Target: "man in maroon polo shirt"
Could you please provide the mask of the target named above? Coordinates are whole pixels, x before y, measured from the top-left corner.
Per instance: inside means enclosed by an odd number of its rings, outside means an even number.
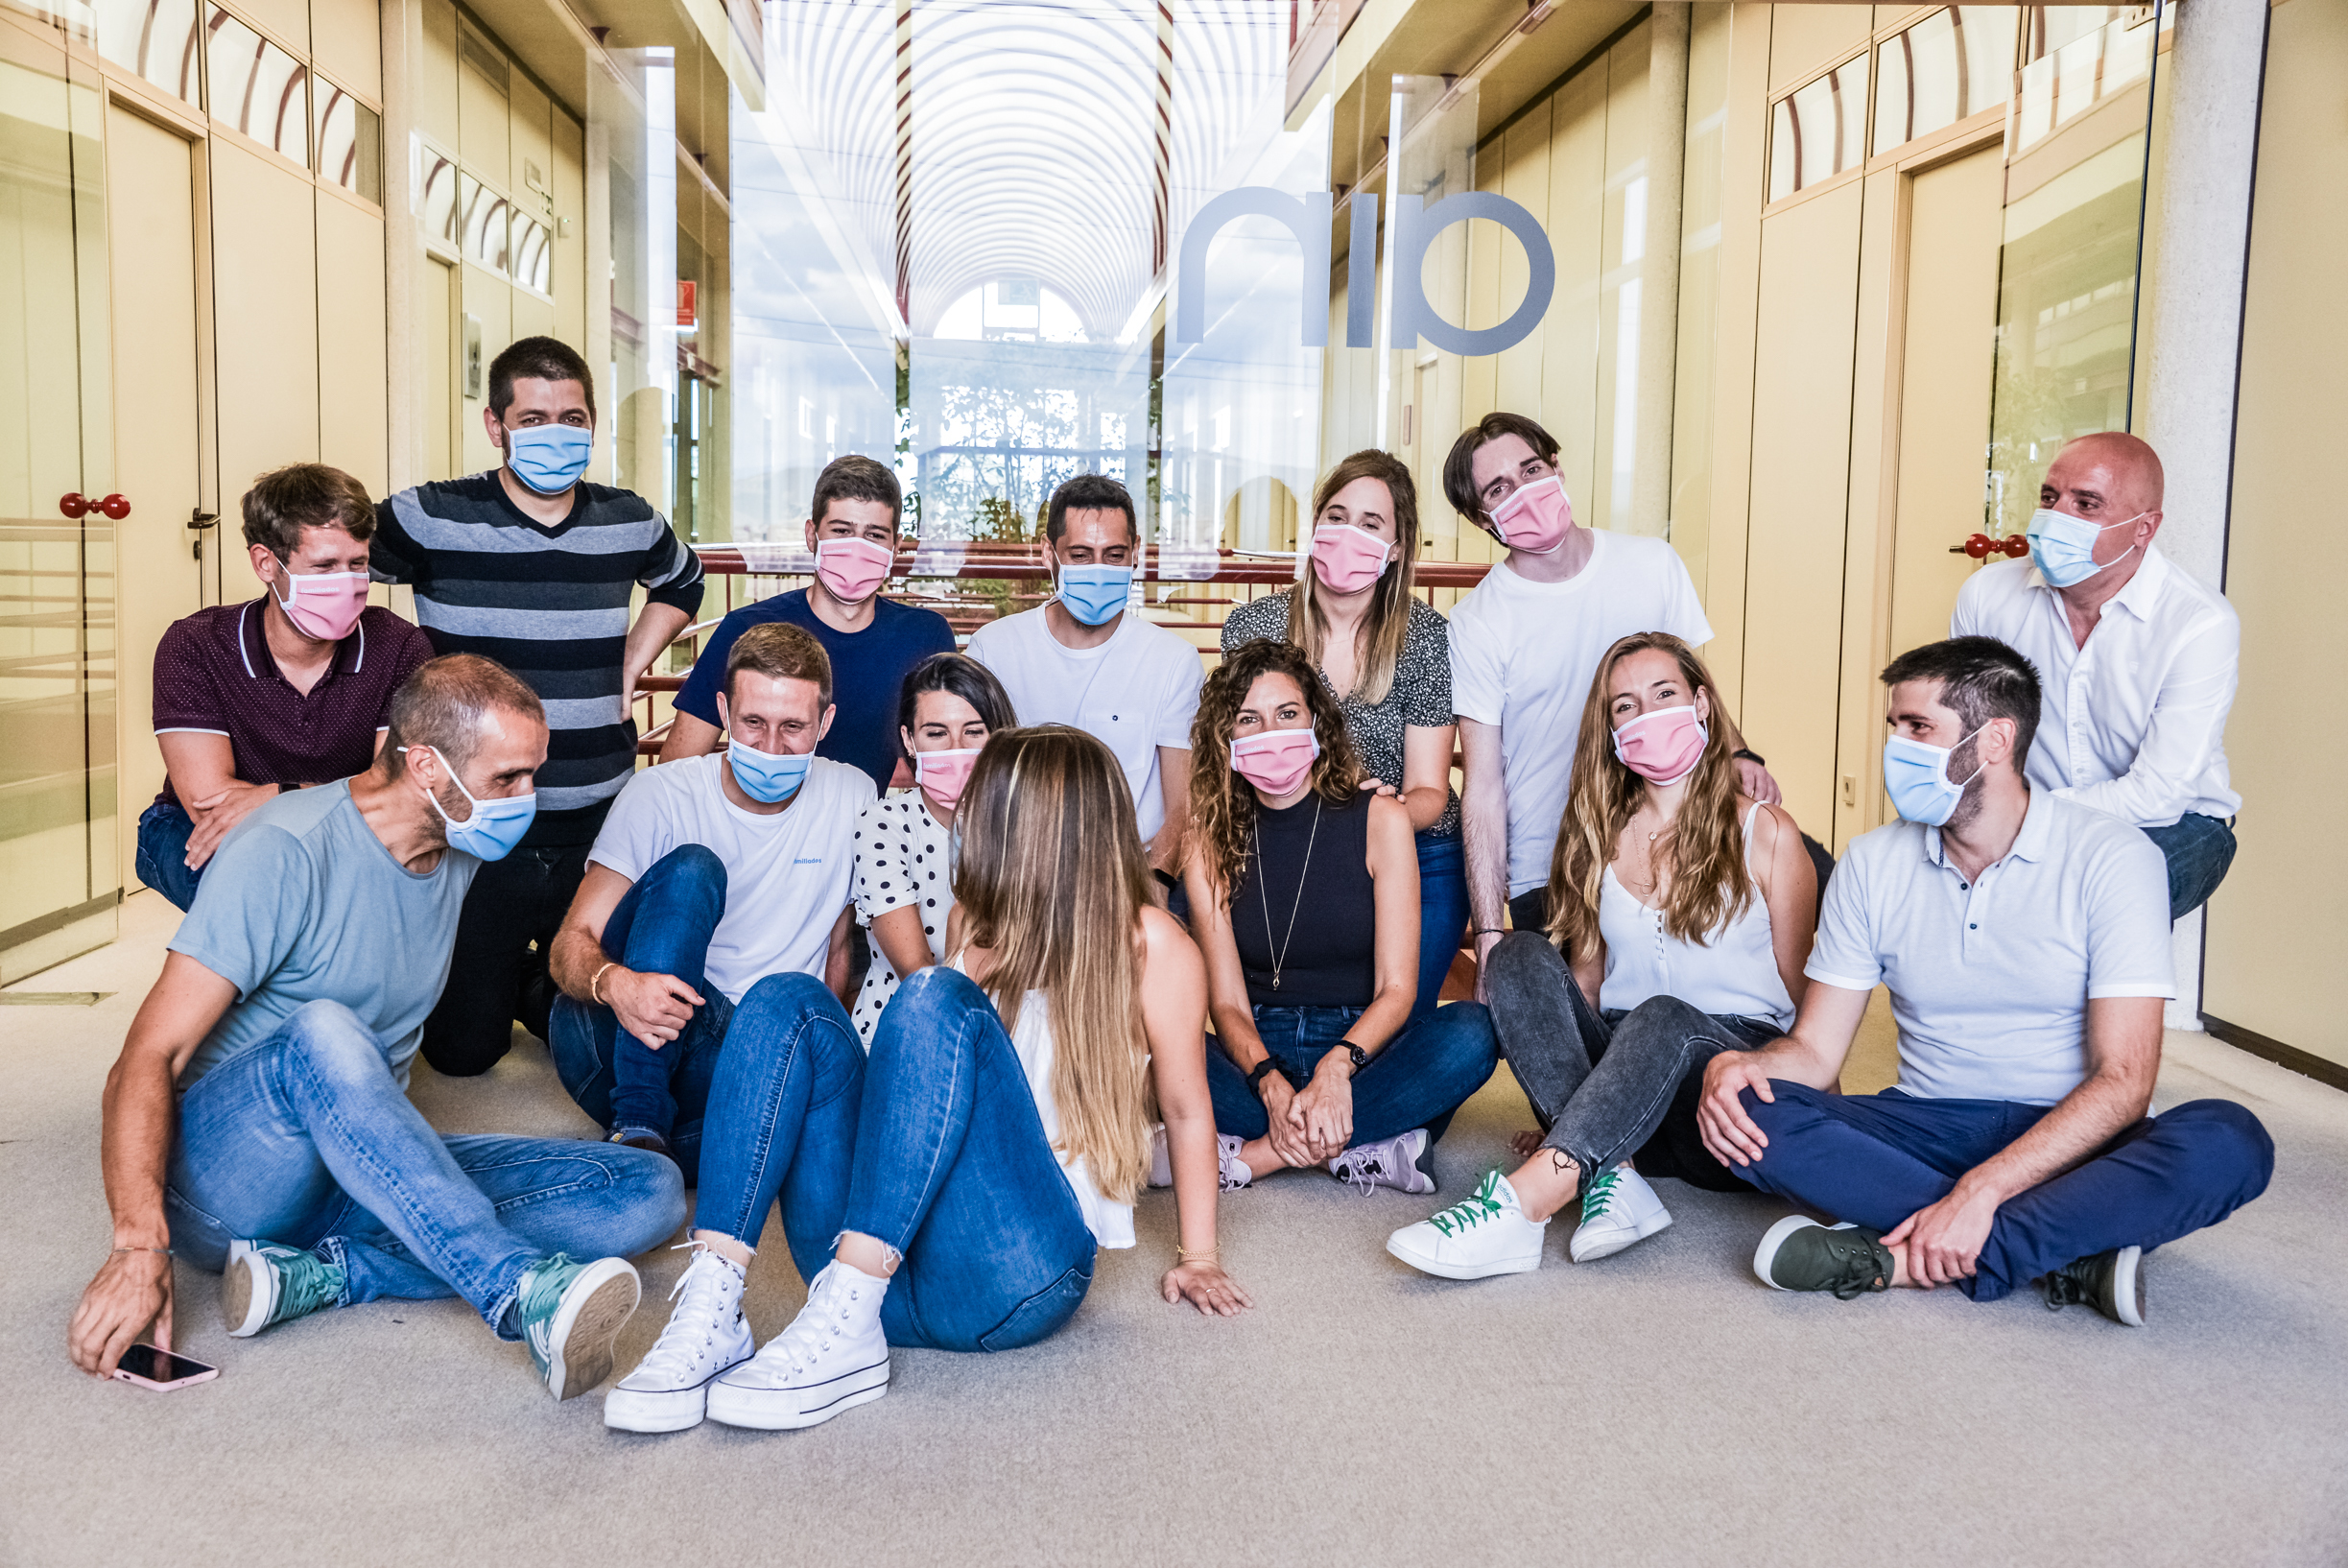
[[[409,675],[434,655],[422,630],[386,608],[367,606],[369,547],[377,513],[364,487],[346,472],[305,463],[262,475],[243,498],[244,536],[264,594],[253,601],[207,607],[172,625],[159,642],[154,658],[154,724],[168,773],[166,787],[138,821],[136,870],[141,879],[184,912],[192,905],[204,867],[225,834],[254,808],[285,790],[330,782],[367,771],[380,747],[391,698]]]

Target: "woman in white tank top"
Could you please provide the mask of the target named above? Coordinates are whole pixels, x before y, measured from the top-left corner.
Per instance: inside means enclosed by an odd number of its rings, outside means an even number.
[[[1217,1259],[1218,1145],[1204,1061],[1205,973],[1196,946],[1152,900],[1130,797],[1115,757],[1095,738],[1063,725],[994,731],[979,756],[956,810],[960,841],[947,965],[922,968],[901,983],[872,1034],[868,1063],[839,1009],[764,1007],[759,991],[807,977],[770,977],[746,997],[712,1083],[693,1238],[701,1247],[678,1286],[679,1303],[652,1355],[606,1399],[606,1424],[658,1432],[710,1418],[759,1429],[811,1426],[887,1392],[890,1344],[989,1351],[1033,1343],[1059,1329],[1083,1301],[1100,1248],[1136,1246],[1131,1204],[1149,1171],[1153,1097],[1171,1152],[1180,1242],[1160,1292],[1212,1316],[1234,1316],[1251,1303]],[[744,1264],[779,1195],[786,1235],[810,1295],[793,1324],[754,1354],[739,1309]]]
[[[1700,659],[1676,636],[1643,632],[1618,641],[1601,661],[1585,707],[1548,891],[1550,930],[1509,933],[1489,953],[1483,981],[1500,1044],[1545,1131],[1516,1140],[1526,1163],[1513,1173],[1489,1172],[1472,1199],[1390,1237],[1388,1250],[1425,1271],[1457,1278],[1537,1269],[1549,1217],[1579,1197],[1581,1213],[1568,1250],[1577,1263],[1606,1256],[1671,1224],[1671,1216],[1636,1167],[1716,1190],[1751,1190],[1703,1150],[1693,1117],[1705,1064],[1720,1051],[1757,1049],[1792,1025],[1818,909],[1817,875],[1793,820],[1780,807],[1742,796],[1716,688]]]

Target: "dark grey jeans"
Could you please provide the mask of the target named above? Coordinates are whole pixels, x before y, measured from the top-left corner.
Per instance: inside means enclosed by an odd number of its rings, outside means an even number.
[[[1757,1049],[1782,1033],[1767,1020],[1706,1014],[1673,997],[1655,997],[1632,1010],[1601,1014],[1584,997],[1563,957],[1543,936],[1512,931],[1488,955],[1485,986],[1498,1042],[1547,1133],[1545,1144],[1576,1161],[1583,1181],[1628,1155],[1649,1176],[1673,1176],[1711,1191],[1754,1190],[1703,1148],[1695,1118],[1705,1065],[1720,1052]]]

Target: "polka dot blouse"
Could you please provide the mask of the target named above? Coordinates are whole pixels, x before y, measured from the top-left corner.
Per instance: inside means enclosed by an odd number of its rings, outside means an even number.
[[[948,916],[953,905],[950,830],[933,818],[917,789],[888,793],[864,809],[855,833],[855,905],[859,923],[868,928],[878,917],[901,907],[917,907],[933,961],[942,958]],[[896,989],[900,979],[878,941],[871,943],[871,962],[851,1014],[861,1042],[868,1051],[880,1015]]]

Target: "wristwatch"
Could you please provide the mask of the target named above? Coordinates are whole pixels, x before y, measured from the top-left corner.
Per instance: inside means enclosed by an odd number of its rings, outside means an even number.
[[[1268,1056],[1246,1075],[1246,1084],[1251,1093],[1261,1096],[1261,1083],[1265,1076],[1276,1067],[1275,1059]]]
[[[1336,1044],[1349,1053],[1353,1069],[1358,1072],[1366,1066],[1370,1058],[1368,1053],[1348,1038],[1340,1038]]]
[[[1732,752],[1732,759],[1749,761],[1758,766],[1767,767],[1766,759],[1748,748],[1740,748]]]

